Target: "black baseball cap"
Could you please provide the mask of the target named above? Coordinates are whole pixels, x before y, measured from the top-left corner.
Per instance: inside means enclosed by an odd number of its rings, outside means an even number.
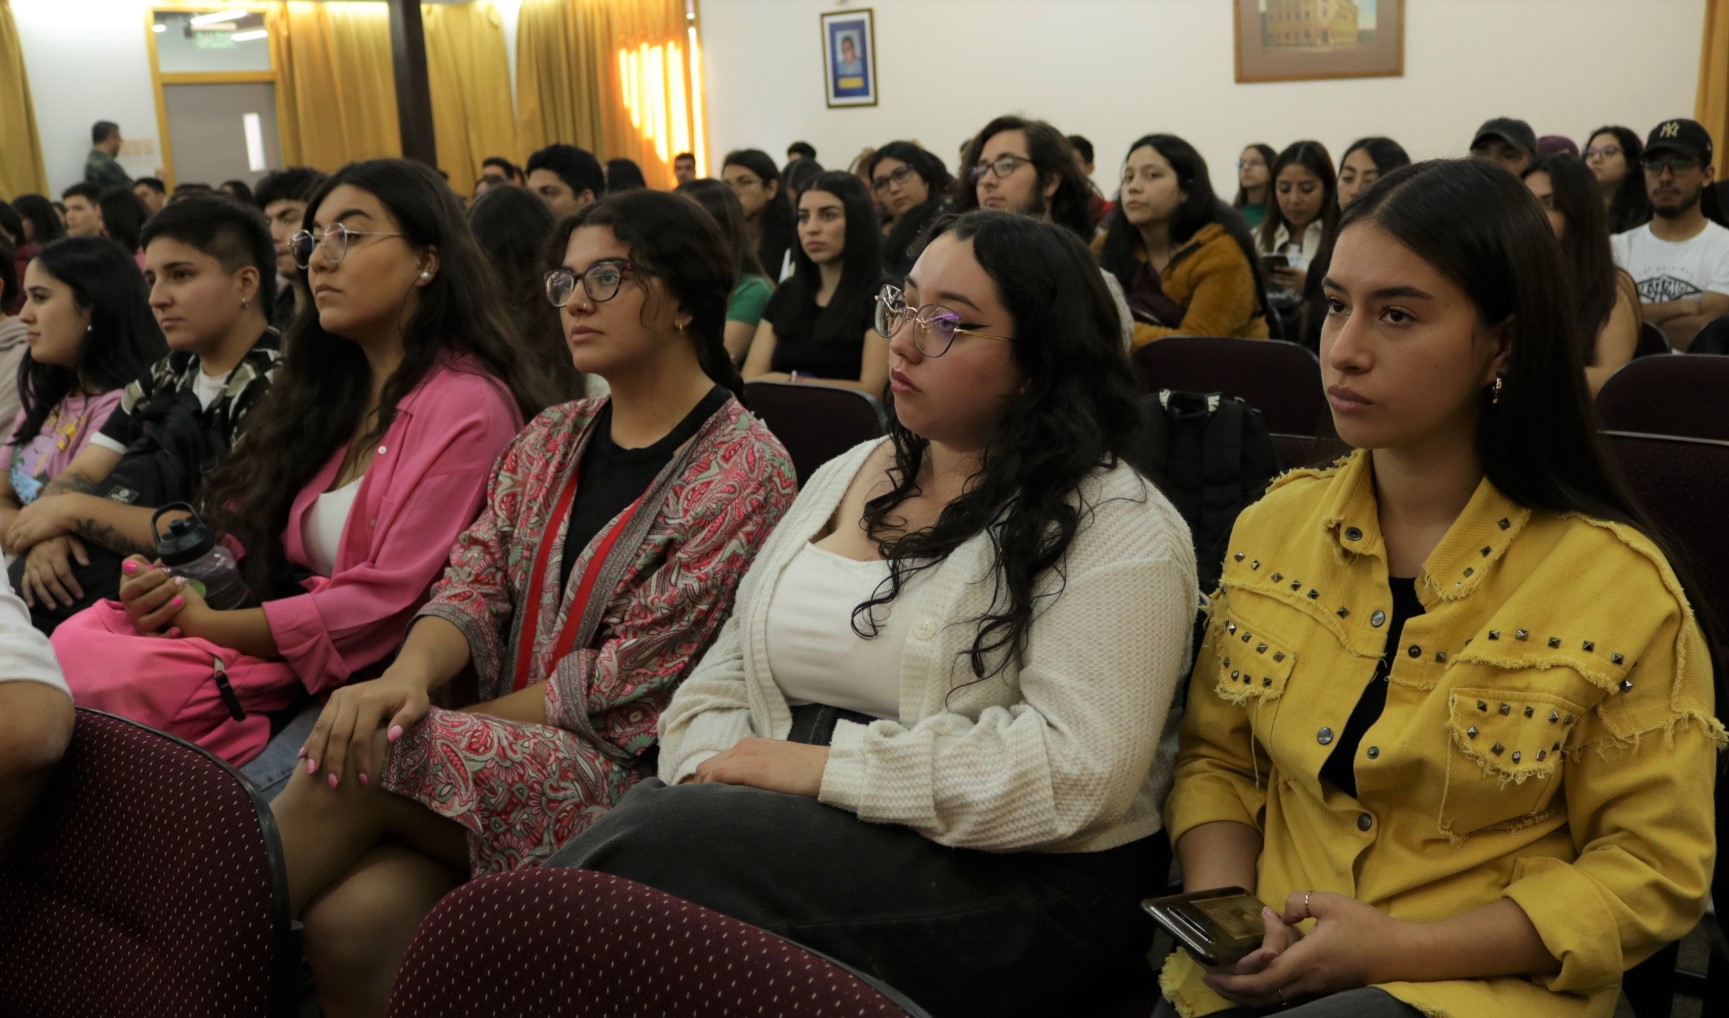
[[[1475,149],[1489,138],[1500,138],[1516,148],[1533,155],[1537,155],[1537,139],[1533,129],[1527,122],[1518,119],[1502,117],[1489,120],[1479,128],[1469,148]]]
[[[1651,131],[1646,142],[1645,153],[1651,154],[1664,150],[1672,151],[1682,156],[1698,160],[1701,165],[1713,165],[1713,144],[1709,132],[1698,122],[1688,119],[1675,119],[1663,122]]]

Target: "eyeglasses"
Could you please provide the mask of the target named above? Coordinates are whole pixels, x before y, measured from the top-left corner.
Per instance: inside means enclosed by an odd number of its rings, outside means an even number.
[[[547,273],[544,279],[546,297],[554,307],[564,308],[575,295],[579,279],[590,301],[597,304],[610,300],[617,295],[626,273],[637,271],[629,261],[621,259],[608,259],[596,263],[579,276],[568,269],[560,268]]]
[[[1020,164],[1033,162],[1032,158],[1011,154],[1005,154],[988,163],[981,161],[970,170],[971,178],[975,183],[982,180],[987,173],[992,173],[1000,180],[1014,173]]]
[[[881,177],[877,177],[872,180],[872,188],[874,192],[881,194],[888,190],[891,185],[904,185],[910,177],[915,172],[911,165],[902,165],[901,167]]]
[[[1599,147],[1587,147],[1583,152],[1583,158],[1587,160],[1597,157],[1608,158],[1621,154],[1622,148],[1616,144]]]
[[[296,265],[303,270],[309,267],[314,248],[318,248],[332,265],[340,264],[347,253],[352,237],[403,237],[402,233],[375,231],[355,231],[337,223],[327,228],[312,231],[299,230],[290,237],[290,246]]]
[[[1681,156],[1671,156],[1666,158],[1662,157],[1646,157],[1640,162],[1646,174],[1659,175],[1666,169],[1673,173],[1678,174],[1695,169],[1700,165],[1699,160],[1693,158]]]
[[[1013,338],[989,335],[960,326],[961,318],[957,312],[945,306],[933,304],[914,309],[908,305],[901,290],[893,285],[885,285],[876,297],[874,328],[883,337],[891,339],[909,319],[914,322],[914,346],[926,357],[937,358],[948,352],[956,336],[962,334],[1011,343]]]
[[[725,182],[736,192],[743,191],[761,185],[762,181],[757,178],[748,176],[741,176]]]
[[[1236,165],[1239,171],[1250,168],[1266,168],[1266,162],[1258,160],[1239,160]]]

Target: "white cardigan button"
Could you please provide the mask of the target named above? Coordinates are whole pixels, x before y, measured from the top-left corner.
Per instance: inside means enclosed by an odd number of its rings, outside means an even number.
[[[914,632],[916,636],[922,639],[929,639],[934,636],[938,628],[936,622],[933,618],[927,616],[920,619],[916,624]]]

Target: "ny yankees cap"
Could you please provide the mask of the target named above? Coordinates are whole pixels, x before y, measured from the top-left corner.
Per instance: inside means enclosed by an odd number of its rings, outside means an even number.
[[[1662,123],[1652,130],[1646,142],[1645,153],[1651,154],[1664,150],[1672,151],[1680,155],[1698,160],[1701,165],[1711,165],[1713,161],[1713,144],[1709,132],[1698,122],[1688,119],[1674,119]]]

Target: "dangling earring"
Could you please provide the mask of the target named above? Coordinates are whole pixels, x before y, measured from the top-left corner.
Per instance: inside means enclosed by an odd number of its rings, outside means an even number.
[[[1500,403],[1502,394],[1504,387],[1504,382],[1501,376],[1497,375],[1490,389],[1491,399],[1491,405],[1497,405]]]
[[[249,298],[243,298],[241,303],[241,307],[243,311],[247,310],[249,305]]]

